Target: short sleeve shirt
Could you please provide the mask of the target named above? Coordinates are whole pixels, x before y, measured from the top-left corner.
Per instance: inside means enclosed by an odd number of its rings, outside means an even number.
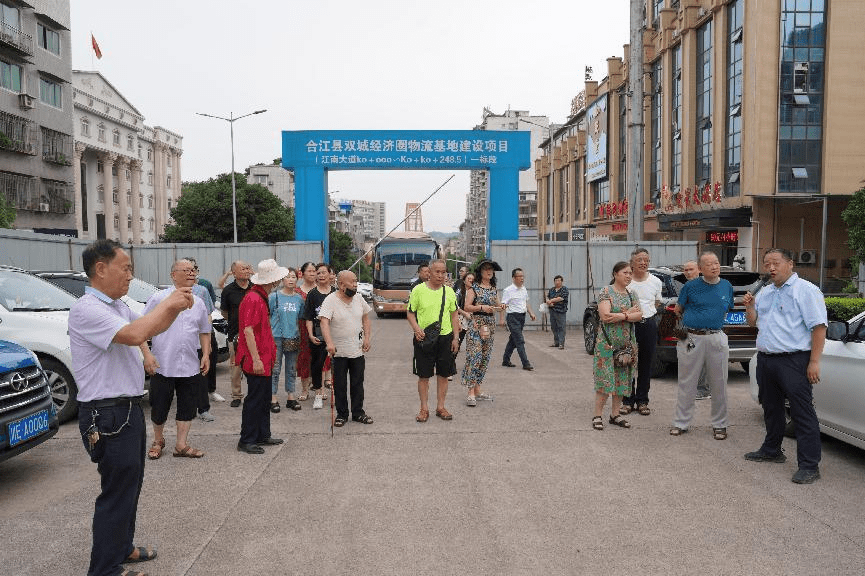
[[[200,347],[200,334],[210,334],[211,327],[204,302],[199,296],[193,294],[193,305],[191,309],[183,310],[166,330],[152,337],[151,351],[159,363],[158,373],[167,377],[189,377],[198,374],[200,370],[198,351]],[[154,294],[149,298],[145,307],[145,314],[151,311],[176,289],[171,287]],[[209,297],[205,292],[205,297]]]
[[[222,309],[229,311],[228,324],[228,336],[230,339],[237,335],[239,331],[238,326],[238,315],[240,304],[243,298],[252,285],[251,282],[246,289],[240,287],[235,281],[222,289],[220,304]]]
[[[85,290],[85,294],[72,305],[69,315],[69,332],[73,374],[78,388],[78,401],[83,402],[123,396],[141,396],[144,392],[144,368],[138,348],[112,342],[118,331],[139,317],[123,301],[111,299],[100,291],[88,286]]]
[[[204,286],[198,284],[192,285],[192,291],[193,295],[197,296],[201,299],[204,306],[208,315],[209,316],[214,310],[213,300],[211,299],[209,294]]]
[[[362,347],[364,334],[363,329],[363,317],[373,310],[360,294],[355,294],[352,298],[350,303],[346,304],[340,297],[338,292],[333,292],[325,298],[320,310],[319,317],[331,320],[329,326],[332,344],[336,347],[335,357],[356,358],[363,355]]]
[[[734,305],[734,297],[733,288],[730,282],[720,278],[717,284],[709,284],[701,276],[686,283],[681,290],[677,302],[684,310],[683,323],[687,328],[718,330],[723,328],[726,312],[732,309]]]
[[[443,286],[437,290],[431,290],[425,282],[413,288],[409,301],[409,310],[416,314],[419,327],[425,328],[438,320],[442,307],[442,290],[445,290],[445,304],[442,319],[440,335],[452,334],[453,329],[451,323],[451,313],[457,309],[456,296],[452,288]]]
[[[512,284],[505,288],[503,292],[502,303],[507,305],[507,313],[525,313],[527,310],[528,292],[525,286],[518,288],[513,284]]]
[[[321,307],[325,299],[333,291],[332,287],[328,293],[323,293],[319,291],[318,287],[311,289],[307,295],[306,301],[303,312],[303,319],[306,320],[316,321],[318,317]]]
[[[293,339],[299,336],[298,325],[299,319],[304,307],[304,299],[299,291],[291,295],[284,294],[279,290],[269,295],[270,316],[271,327],[274,338],[278,338]]]
[[[261,287],[256,285],[251,285],[240,305],[238,316],[239,332],[243,332],[246,327],[252,327],[257,350],[264,367],[264,376],[270,376],[276,355],[276,348],[270,325],[270,318],[267,300],[267,295]],[[253,373],[253,360],[246,343],[246,337],[241,333],[238,339],[237,362],[245,373]]]
[[[566,312],[568,308],[569,290],[563,285],[560,289],[552,288],[548,291],[548,299],[559,297],[564,299],[551,305],[551,309],[556,312]]]
[[[780,288],[771,283],[758,292],[755,299],[758,331],[757,338],[757,349],[762,352],[775,353],[811,350],[811,332],[817,325],[828,325],[824,296],[817,286],[793,274]]]
[[[632,280],[628,285],[628,290],[638,299],[642,314],[643,319],[647,319],[652,317],[657,313],[656,302],[661,300],[663,286],[660,280],[652,274],[648,273],[646,279],[642,281]]]

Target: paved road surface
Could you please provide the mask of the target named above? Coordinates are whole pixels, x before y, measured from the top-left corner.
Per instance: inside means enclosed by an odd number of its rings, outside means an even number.
[[[273,433],[288,441],[258,457],[236,452],[241,410],[215,403],[216,423],[194,423],[190,442],[208,453],[201,461],[170,457],[148,463],[138,514],[137,544],[157,546],[160,557],[144,566],[151,575],[337,574],[450,575],[570,574],[857,575],[865,574],[865,452],[824,437],[823,479],[809,487],[790,483],[795,467],[795,442],[785,439],[786,465],[745,462],[741,455],[759,446],[763,433],[761,410],[750,399],[746,373],[731,366],[729,440],[713,441],[708,420],[709,402],[700,402],[692,432],[676,439],[668,435],[675,394],[675,375],[652,381],[652,416],[631,415],[633,429],[592,430],[591,358],[583,352],[579,332],[569,332],[567,350],[549,349],[549,332],[527,332],[528,348],[536,372],[500,367],[506,334],[499,328],[487,389],[496,399],[466,408],[458,381],[452,383],[448,406],[455,416],[451,423],[434,418],[418,425],[416,381],[409,371],[409,330],[404,319],[373,319],[373,347],[367,361],[366,404],[375,425],[349,424],[330,437],[329,410],[313,411],[308,401],[300,412],[283,411],[272,417]],[[0,575],[84,574],[88,563],[93,505],[99,477],[83,451],[75,424],[66,424],[53,440],[0,466]],[[218,391],[228,397],[227,366],[219,366]]]

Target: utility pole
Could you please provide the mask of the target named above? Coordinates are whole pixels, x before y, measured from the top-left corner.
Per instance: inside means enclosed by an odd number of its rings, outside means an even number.
[[[627,241],[638,242],[643,240],[643,216],[642,172],[643,132],[644,128],[643,117],[643,19],[645,0],[630,0],[630,12],[629,103],[630,109],[628,134],[630,143],[627,166],[627,183],[626,192],[628,204],[628,224]]]

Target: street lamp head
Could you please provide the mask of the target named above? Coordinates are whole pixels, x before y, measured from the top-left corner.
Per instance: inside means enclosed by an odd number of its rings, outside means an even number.
[[[265,109],[261,109],[263,110],[254,111],[253,114],[260,114],[268,111]]]

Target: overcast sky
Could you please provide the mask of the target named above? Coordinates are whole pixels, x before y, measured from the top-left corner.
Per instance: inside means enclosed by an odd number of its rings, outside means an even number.
[[[230,171],[229,123],[195,115],[202,112],[226,117],[265,108],[268,112],[235,122],[235,170],[282,156],[280,131],[324,129],[470,129],[481,122],[484,106],[499,114],[510,108],[548,116],[552,122],[563,123],[569,113],[571,100],[584,86],[584,66],[593,66],[596,81],[606,76],[606,57],[623,55],[623,45],[628,42],[628,0],[446,0],[424,1],[347,0],[261,0],[254,2],[203,0],[124,2],[97,0],[71,0],[73,69],[100,71],[144,116],[147,125],[164,127],[183,135],[182,180],[202,180]],[[446,171],[392,171],[331,171],[328,186],[333,197],[387,202],[388,230],[403,218],[405,202],[421,201],[453,173]],[[456,177],[423,207],[425,230],[455,232],[465,216],[465,200],[469,184],[468,171],[456,171]],[[97,61],[90,46],[92,31],[104,56]]]

